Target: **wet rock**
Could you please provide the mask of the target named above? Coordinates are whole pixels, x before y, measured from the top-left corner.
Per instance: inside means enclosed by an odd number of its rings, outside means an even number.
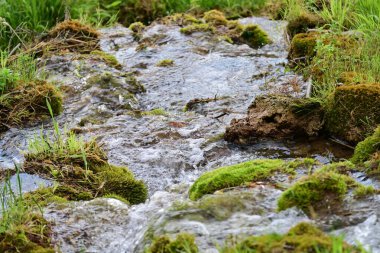
[[[315,28],[323,24],[324,22],[322,18],[314,14],[306,12],[307,13],[303,13],[299,16],[289,21],[287,28],[287,31],[290,37],[292,37],[299,33],[304,33],[311,29]]]
[[[301,136],[316,136],[322,128],[323,122],[323,118],[322,113],[318,104],[311,103],[304,99],[296,99],[292,97],[277,95],[258,96],[249,108],[247,117],[243,119],[234,119],[226,130],[225,136],[225,140],[240,144],[244,144],[249,142],[255,138],[264,137],[279,138],[289,138]]]
[[[349,85],[338,87],[333,94],[332,99],[327,108],[326,115],[326,128],[329,133],[333,135],[349,142],[356,143],[363,140],[367,136],[371,134],[376,126],[380,123],[380,84],[369,84]]]

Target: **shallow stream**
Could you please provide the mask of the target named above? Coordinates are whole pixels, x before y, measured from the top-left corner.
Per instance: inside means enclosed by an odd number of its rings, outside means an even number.
[[[180,208],[188,203],[187,191],[192,182],[202,173],[219,167],[258,158],[284,158],[312,157],[324,164],[350,157],[352,150],[331,141],[320,139],[275,141],[271,140],[260,140],[250,146],[237,146],[227,143],[220,137],[232,119],[244,117],[248,107],[257,95],[279,92],[301,97],[305,95],[307,84],[303,78],[286,69],[288,48],[284,34],[285,22],[253,17],[240,20],[244,24],[259,24],[269,35],[273,43],[255,50],[245,45],[233,45],[202,33],[186,36],[180,33],[178,26],[153,24],[143,33],[143,39],[150,42],[144,50],[136,50],[139,45],[129,29],[118,26],[102,30],[101,49],[115,56],[123,67],[118,70],[99,61],[81,58],[74,55],[54,56],[47,60],[44,68],[52,81],[57,81],[67,93],[64,112],[57,119],[61,126],[76,130],[87,138],[96,137],[108,154],[110,163],[128,166],[139,179],[143,179],[148,185],[150,198],[146,203],[130,207],[114,199],[96,199],[92,201],[49,206],[45,211],[45,217],[54,222],[54,239],[63,252],[142,252],[152,235],[170,234],[174,235],[180,232],[193,233],[202,252],[215,252],[217,245],[236,236],[270,233],[284,233],[296,223],[309,219],[301,210],[291,209],[281,212],[276,212],[276,201],[282,191],[269,184],[263,184],[247,189],[235,189],[221,195],[210,196],[211,201],[203,207]],[[380,196],[375,196],[358,201],[349,196],[345,201],[344,207],[314,221],[332,233],[345,234],[346,241],[372,247],[373,253],[380,252]],[[40,125],[26,129],[11,129],[0,137],[0,167],[12,167],[14,162],[23,162],[22,150],[26,149],[27,140],[40,131]],[[125,78],[126,72],[133,72],[146,89],[131,99],[127,90],[131,88]],[[189,100],[198,98],[217,98],[209,103],[198,105],[193,111],[183,111]],[[165,111],[164,115],[151,115],[131,113],[131,109],[143,112],[160,108]],[[159,60],[174,59],[174,67],[156,67]],[[91,77],[112,75],[114,79],[103,82],[90,82]],[[33,184],[35,177],[24,176],[22,181],[33,190],[38,183]],[[356,173],[357,178],[368,184],[377,184]],[[287,178],[275,178],[286,185]],[[51,127],[47,121],[45,128]]]

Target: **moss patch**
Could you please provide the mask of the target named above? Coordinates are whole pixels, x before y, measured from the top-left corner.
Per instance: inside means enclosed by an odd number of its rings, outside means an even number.
[[[197,32],[208,32],[215,33],[215,28],[212,26],[208,24],[193,24],[180,29],[180,32],[187,35],[190,35]]]
[[[316,54],[315,48],[317,44],[317,40],[320,36],[320,34],[315,32],[312,32],[308,33],[302,33],[295,35],[291,42],[290,50],[289,53],[288,58],[290,61],[291,66],[297,65],[302,64],[300,65],[305,65],[310,62],[310,61]]]
[[[221,12],[217,10],[210,10],[212,11],[205,12],[203,18],[206,22],[206,23],[210,23],[210,24],[218,26],[221,25],[227,25],[228,21],[222,12]]]
[[[333,247],[341,252],[360,252],[358,249],[343,242],[341,238],[337,238],[326,235],[319,229],[308,223],[303,222],[290,229],[288,233],[284,235],[274,234],[250,237],[239,243],[233,247],[227,247],[221,250],[221,253],[246,252],[258,252],[262,253],[285,252],[289,252],[300,253],[309,252],[313,253],[318,252],[332,252]]]
[[[142,30],[144,30],[146,26],[141,22],[134,22],[136,23],[132,23],[129,27],[130,30],[134,33],[138,34],[142,32],[144,31]]]
[[[5,253],[18,252],[45,253],[54,253],[56,252],[53,248],[50,241],[50,236],[52,232],[50,224],[40,215],[35,213],[27,212],[29,213],[23,213],[21,217],[17,217],[17,220],[13,220],[12,225],[8,229],[4,231],[0,231],[0,251]]]
[[[326,128],[329,133],[350,142],[355,143],[364,140],[366,136],[370,135],[378,124],[380,124],[380,114],[378,113],[380,110],[380,84],[368,84],[350,85],[338,87],[332,95],[330,99],[330,103],[327,105],[325,117],[326,121]],[[360,151],[358,150],[354,160],[360,160],[359,155]]]
[[[354,187],[358,185],[353,179],[347,176],[333,172],[320,171],[308,176],[303,177],[292,186],[284,192],[282,194],[278,201],[278,209],[281,211],[296,206],[309,214],[310,208],[316,209],[315,208],[322,205],[327,198],[334,202],[341,202],[350,187]]]
[[[95,55],[99,57],[100,57],[100,59],[104,61],[107,65],[113,67],[117,69],[121,69],[122,67],[122,66],[118,61],[115,56],[109,54],[105,52],[99,50],[95,50],[91,52],[91,55]]]
[[[148,253],[179,253],[183,252],[190,253],[199,253],[198,248],[196,244],[195,245],[195,240],[194,236],[191,235],[186,233],[182,233],[177,235],[177,237],[173,240],[169,238],[171,237],[165,236],[161,236],[154,239],[151,245],[145,252]]]
[[[162,108],[156,108],[158,109],[154,109],[150,111],[146,111],[141,113],[141,115],[146,116],[168,116],[168,113]]]
[[[11,89],[6,91],[0,98],[0,131],[5,130],[10,126],[19,126],[28,122],[33,122],[49,115],[49,112],[46,101],[49,101],[54,115],[58,114],[63,111],[62,102],[62,95],[55,86],[45,81],[37,80],[33,81],[25,82],[20,81],[15,84]]]
[[[314,14],[308,13],[310,12],[305,12],[289,21],[288,25],[287,26],[287,31],[291,38],[300,33],[304,33],[308,31],[308,29],[311,29],[319,27],[320,25],[324,23],[322,19],[318,16]]]
[[[256,25],[249,25],[245,26],[240,36],[240,40],[245,44],[249,45],[250,47],[255,48],[261,47],[271,42],[270,41],[270,40],[266,32],[265,32],[260,28]]]
[[[35,45],[28,50],[39,56],[48,53],[75,52],[87,54],[95,50],[100,50],[99,41],[100,33],[94,29],[87,25],[83,24],[77,20],[67,20],[58,24],[53,28],[49,32],[46,36],[42,38],[40,42]]]
[[[268,178],[275,172],[279,171],[284,166],[285,162],[281,160],[274,160],[264,159],[262,160],[255,160],[242,163],[230,166],[222,167],[212,171],[207,172],[200,176],[191,187],[189,192],[189,196],[191,200],[196,200],[200,198],[206,194],[211,194],[218,190],[231,187],[238,186],[247,182],[258,180],[263,180]]]
[[[169,67],[174,65],[174,60],[169,59],[165,59],[160,61],[156,64],[156,66],[161,67]]]
[[[375,130],[373,134],[361,142],[358,143],[355,149],[354,154],[351,160],[354,163],[361,163],[369,160],[371,157],[373,155],[378,151],[380,150],[380,126],[378,126]]]
[[[33,174],[37,174],[43,177],[55,180],[59,186],[55,188],[53,192],[49,191],[41,193],[46,194],[46,198],[52,199],[59,197],[68,200],[87,200],[107,195],[114,194],[126,199],[130,204],[137,204],[145,201],[147,197],[147,189],[143,182],[135,179],[132,173],[125,167],[119,167],[108,164],[106,155],[94,140],[87,142],[79,138],[73,133],[66,133],[65,136],[61,136],[56,139],[51,139],[44,137],[37,137],[29,143],[29,152],[25,156],[25,161],[23,167],[26,172]]]

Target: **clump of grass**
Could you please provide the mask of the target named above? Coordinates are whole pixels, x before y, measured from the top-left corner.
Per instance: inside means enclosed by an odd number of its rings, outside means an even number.
[[[32,56],[23,54],[10,61],[6,53],[1,51],[0,64],[0,131],[4,131],[13,126],[20,126],[24,123],[29,122],[33,122],[49,115],[49,111],[45,101],[51,102],[52,111],[54,115],[59,114],[62,110],[62,98],[61,94],[55,86],[43,80],[43,76],[40,78],[37,72],[37,65],[36,61]]]
[[[121,69],[122,67],[122,66],[116,58],[116,57],[107,53],[103,51],[97,50],[95,50],[91,52],[91,55],[95,55],[99,57],[108,65],[117,69]]]
[[[147,196],[147,188],[143,182],[135,179],[132,173],[125,167],[119,167],[108,164],[107,157],[95,140],[86,141],[70,131],[65,130],[61,132],[57,123],[53,117],[54,129],[53,134],[48,135],[42,131],[40,135],[35,137],[29,141],[28,151],[25,155],[24,170],[29,173],[36,174],[45,178],[53,179],[60,185],[54,191],[46,194],[53,195],[70,200],[85,200],[92,199],[99,196],[115,194],[133,204],[144,202]]]
[[[186,233],[182,233],[177,235],[177,236],[174,240],[170,239],[170,237],[163,235],[165,236],[156,237],[153,241],[149,248],[146,251],[146,253],[174,253],[178,252],[189,253],[198,253],[199,251],[197,245],[195,244],[195,240],[194,236],[191,235]]]
[[[221,249],[220,253],[254,252],[261,252],[265,253],[274,252],[282,252],[290,245],[292,245],[292,252],[298,253],[309,252],[314,252],[318,253],[322,252],[337,253],[342,253],[365,252],[365,251],[357,247],[348,244],[340,237],[329,236],[313,225],[305,222],[301,222],[292,228],[285,235],[275,234],[270,234],[258,236],[251,236],[240,242],[230,246],[226,246]]]
[[[51,224],[46,221],[43,217],[40,208],[33,203],[32,204],[25,201],[22,195],[21,181],[18,169],[17,170],[17,193],[13,190],[9,179],[3,182],[3,186],[0,190],[1,206],[0,231],[0,252],[37,252],[54,253],[55,251],[51,244]]]
[[[170,59],[166,59],[159,61],[156,65],[156,66],[161,67],[169,67],[174,65],[174,60]]]
[[[200,198],[206,194],[211,194],[218,190],[222,189],[241,185],[248,182],[259,180],[264,180],[271,176],[272,174],[281,170],[285,164],[285,162],[281,160],[274,160],[264,159],[262,160],[255,160],[246,162],[239,164],[218,168],[218,169],[204,173],[197,179],[191,187],[189,192],[189,196],[191,200],[196,200]]]
[[[184,27],[180,29],[180,32],[185,34],[188,35],[198,32],[209,32],[213,33],[215,32],[215,28],[209,24],[194,24],[192,25],[191,25]]]
[[[142,112],[142,115],[145,116],[168,116],[168,112],[167,112],[162,108],[158,108],[148,111]]]

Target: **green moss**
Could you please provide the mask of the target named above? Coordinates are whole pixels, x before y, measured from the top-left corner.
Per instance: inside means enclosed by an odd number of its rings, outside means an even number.
[[[380,114],[378,113],[380,110],[380,84],[369,84],[349,85],[337,87],[334,93],[330,96],[330,100],[326,107],[325,119],[326,123],[325,127],[328,132],[333,135],[349,142],[355,143],[363,140],[372,133],[375,127],[380,124]],[[355,157],[353,161],[357,162],[363,159],[365,155],[365,151],[361,150],[371,139],[365,142],[358,147]]]
[[[132,204],[137,204],[145,202],[147,195],[147,189],[144,183],[140,180],[136,180],[131,172],[128,168],[124,167],[111,166],[100,167],[96,169],[98,170],[97,176],[99,179],[99,184],[103,186],[101,190],[101,196],[106,196],[112,194],[117,195],[125,199]]]
[[[316,54],[315,48],[317,44],[317,40],[320,36],[320,34],[315,32],[311,32],[309,33],[301,33],[294,36],[291,42],[291,44],[289,53],[288,58],[291,62],[291,65],[296,63],[297,64],[301,63],[303,64],[307,64]]]
[[[139,81],[138,81],[133,72],[128,73],[124,74],[125,79],[126,83],[130,86],[126,89],[131,93],[134,94],[146,92],[146,90],[143,84]]]
[[[169,59],[165,59],[160,61],[156,64],[156,66],[161,67],[169,67],[174,65],[174,60]]]
[[[147,197],[147,189],[143,182],[135,179],[132,173],[125,167],[119,167],[108,164],[106,155],[94,139],[86,143],[83,139],[77,137],[74,133],[70,132],[64,136],[60,136],[58,140],[52,139],[42,136],[34,140],[29,143],[29,152],[25,156],[25,161],[23,167],[24,171],[33,174],[37,174],[45,178],[54,179],[59,185],[51,190],[45,190],[34,194],[34,197],[41,193],[44,199],[53,199],[57,196],[67,200],[89,200],[94,198],[112,194],[117,195],[125,199],[132,204],[140,203],[145,201]]]
[[[210,10],[212,11],[205,12],[203,17],[206,22],[216,26],[223,25],[227,25],[228,21],[222,12],[221,12],[217,10]]]
[[[245,26],[240,36],[240,40],[244,43],[248,45],[253,48],[258,48],[270,43],[271,42],[266,32],[263,31],[259,26],[255,25],[249,25]]]
[[[23,217],[18,217],[6,231],[0,231],[0,251],[5,253],[18,252],[45,253],[54,253],[56,252],[53,248],[50,242],[50,236],[52,232],[50,225],[42,216],[35,213],[30,212],[28,213],[24,213]]]
[[[178,234],[175,240],[171,240],[168,236],[161,236],[154,239],[151,245],[145,252],[148,253],[199,253],[198,248],[196,244],[195,245],[195,240],[194,236],[191,235],[186,233],[180,233],[182,234]]]
[[[350,171],[354,170],[355,169],[355,165],[351,162],[349,161],[346,161],[342,162],[332,163],[324,166],[319,169],[318,172],[332,172],[340,174],[346,174]]]
[[[280,170],[285,163],[284,161],[280,160],[274,160],[265,159],[261,160],[256,160],[250,161],[243,163],[230,166],[222,167],[212,171],[207,172],[200,176],[194,183],[191,187],[189,193],[190,199],[195,200],[200,198],[206,194],[211,194],[218,190],[231,187],[242,185],[243,183],[258,180],[263,180],[269,177],[275,172]]]
[[[303,177],[292,186],[284,192],[278,200],[278,209],[281,211],[295,206],[307,212],[308,212],[310,207],[314,208],[321,204],[325,200],[326,196],[338,202],[342,201],[344,196],[347,192],[348,188],[356,185],[356,182],[348,176],[339,174],[334,172],[329,172],[321,171],[308,176]]]
[[[370,159],[372,155],[376,152],[380,150],[380,126],[378,126],[375,130],[373,134],[361,142],[359,142],[355,148],[354,154],[351,160],[354,163],[361,163],[366,161]]]
[[[325,234],[320,230],[311,224],[303,222],[290,229],[288,233],[284,235],[273,234],[258,236],[251,236],[234,246],[225,248],[220,251],[222,253],[247,252],[274,253],[272,252],[286,252],[303,253],[308,252],[312,253],[321,252],[332,252],[333,248],[341,252],[360,252],[358,249],[345,243],[341,238],[332,237]]]
[[[372,186],[368,186],[360,185],[354,190],[354,194],[355,198],[361,198],[378,193],[378,191]]]
[[[100,57],[106,64],[117,69],[121,69],[122,67],[122,66],[118,61],[115,56],[109,54],[103,51],[97,50],[95,50],[91,52],[91,55],[95,55]]]
[[[320,26],[323,22],[323,20],[318,16],[314,14],[307,12],[306,12],[290,20],[287,26],[287,31],[291,38],[297,34],[306,32],[310,29],[312,29]]]
[[[171,16],[164,17],[162,20],[162,23],[166,25],[175,24],[179,25],[180,26],[184,26],[202,23],[202,21],[197,19],[197,18],[192,15],[184,13],[178,13]]]
[[[130,30],[134,33],[140,33],[145,29],[145,25],[141,22],[134,22],[136,23],[132,23],[129,27]]]
[[[61,92],[53,85],[46,81],[37,80],[33,81],[25,82],[20,81],[13,87],[1,96],[0,103],[0,131],[8,129],[8,126],[19,126],[40,120],[45,117],[50,115],[46,101],[49,101],[54,115],[57,115],[62,112],[63,108],[62,104],[63,100]]]
[[[187,35],[190,35],[197,32],[208,32],[215,33],[215,28],[209,24],[193,24],[195,25],[190,25],[180,29],[180,32]]]
[[[222,194],[207,195],[200,199],[196,201],[183,201],[177,202],[172,206],[173,210],[179,211],[183,210],[187,210],[189,212],[185,212],[181,215],[183,219],[189,216],[193,217],[194,214],[199,215],[202,219],[207,220],[214,219],[220,221],[230,218],[232,214],[243,210],[247,208],[252,212],[252,208],[246,206],[246,202],[247,203],[253,202],[252,193],[239,192],[237,195],[236,192],[227,192]]]
[[[162,108],[157,108],[150,111],[148,111],[142,112],[143,117],[144,116],[166,116],[169,114]]]

